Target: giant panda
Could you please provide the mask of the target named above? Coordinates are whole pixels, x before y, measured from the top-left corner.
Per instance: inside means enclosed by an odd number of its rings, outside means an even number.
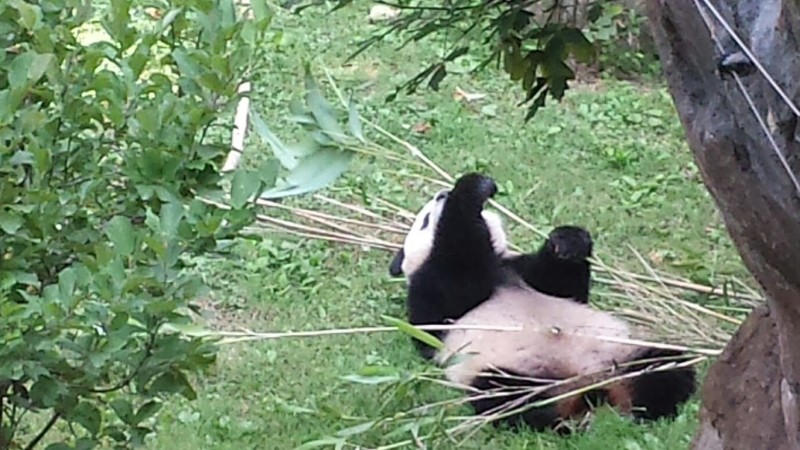
[[[508,240],[500,217],[492,211],[484,210],[480,212],[488,230],[494,252],[501,257],[500,262],[507,275],[515,276],[540,292],[553,296],[570,298],[580,303],[588,303],[591,279],[590,264],[588,260],[592,253],[593,242],[588,231],[576,226],[561,226],[554,229],[537,252],[521,254],[508,250]],[[438,219],[442,199],[449,194],[449,190],[440,190],[418,212],[403,245],[398,251],[390,263],[389,272],[391,276],[398,277],[415,270],[425,259],[433,242],[434,226],[430,226],[431,222]],[[405,248],[410,250],[407,258]]]
[[[425,258],[433,242],[432,235],[434,226],[428,226],[437,220],[440,210],[438,203],[449,194],[449,190],[440,190],[422,207],[416,215],[402,246],[395,255],[390,264],[389,269],[390,276],[397,277],[412,270],[423,262],[417,257]],[[503,228],[502,221],[496,213],[488,210],[482,210],[481,216],[490,232],[493,250],[507,261],[516,261],[522,256],[508,250],[507,236]],[[430,234],[430,237],[421,237],[420,234]],[[409,257],[406,258],[406,248],[409,248]]]
[[[413,341],[424,356],[445,366],[446,378],[469,392],[470,403],[478,414],[490,415],[509,405],[515,408],[550,398],[557,399],[543,407],[531,407],[509,414],[501,414],[494,424],[526,425],[536,430],[554,429],[570,431],[560,424],[566,419],[581,417],[595,403],[603,401],[638,419],[654,419],[676,416],[678,406],[695,393],[695,370],[690,366],[676,365],[670,369],[647,372],[588,389],[603,379],[645,369],[656,358],[687,359],[682,352],[619,343],[592,337],[630,338],[630,326],[619,318],[588,306],[588,270],[558,269],[558,260],[578,263],[591,253],[591,239],[587,231],[577,227],[560,227],[552,233],[540,251],[517,260],[500,245],[506,238],[487,216],[483,205],[498,191],[495,182],[487,176],[471,173],[458,178],[452,191],[441,191],[422,208],[392,264],[408,278],[407,295],[408,320],[413,325],[443,324],[522,327],[522,331],[494,331],[483,329],[455,329],[433,332],[445,345],[439,351],[418,340]],[[565,395],[580,388],[587,388],[585,393]],[[506,390],[501,397],[486,393]]]

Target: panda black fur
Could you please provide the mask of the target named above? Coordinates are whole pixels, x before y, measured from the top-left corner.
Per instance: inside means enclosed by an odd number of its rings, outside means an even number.
[[[582,228],[573,226],[561,226],[554,229],[537,252],[521,254],[509,251],[507,238],[500,217],[492,211],[483,210],[481,214],[489,233],[494,251],[500,258],[500,263],[507,275],[518,277],[521,281],[540,292],[557,297],[569,298],[580,303],[588,303],[591,278],[590,264],[588,260],[592,253],[593,244],[590,234]],[[434,227],[430,226],[431,222],[438,219],[440,202],[450,192],[442,189],[419,211],[402,247],[396,254],[390,264],[389,273],[393,276],[402,276],[405,272],[413,270],[423,262],[433,242]],[[405,258],[405,250],[408,246],[411,256]]]
[[[609,368],[618,367],[616,375],[643,369],[649,362],[627,363],[654,358],[685,357],[681,352],[614,343],[593,336],[630,337],[630,327],[621,319],[588,306],[589,266],[580,264],[591,254],[591,239],[587,231],[577,227],[562,227],[555,230],[538,253],[512,256],[504,249],[505,234],[488,219],[483,206],[497,191],[492,179],[476,174],[468,174],[458,180],[453,190],[440,192],[423,208],[392,265],[401,267],[408,280],[408,321],[415,325],[439,324],[521,326],[523,331],[455,330],[433,333],[445,343],[445,349],[439,352],[419,341],[414,341],[424,356],[443,363],[456,353],[469,353],[468,357],[446,368],[449,380],[479,391],[470,401],[477,413],[488,414],[509,402],[530,403],[559,395],[607,378]],[[535,429],[555,428],[563,419],[580,416],[590,408],[589,402],[604,401],[637,418],[654,419],[676,415],[678,405],[686,401],[695,391],[695,374],[691,366],[649,373],[613,382],[586,394],[567,397],[540,408],[530,408],[494,423],[525,424]],[[548,385],[550,380],[563,380],[580,375],[588,375],[575,382],[551,387],[531,399],[530,391],[499,396],[481,396],[480,391]]]
[[[551,231],[547,239],[537,252],[515,255],[506,252],[502,252],[501,265],[519,276],[524,283],[542,293],[557,297],[569,298],[579,303],[585,304],[589,303],[589,289],[591,282],[591,269],[588,259],[592,254],[593,243],[589,232],[577,226],[560,226]],[[498,216],[496,223],[488,227],[493,238],[502,225]],[[502,242],[506,242],[505,233]]]

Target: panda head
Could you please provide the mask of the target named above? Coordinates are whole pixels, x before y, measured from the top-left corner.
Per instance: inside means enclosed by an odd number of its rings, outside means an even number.
[[[439,219],[451,192],[450,190],[440,190],[419,210],[411,227],[405,238],[403,246],[395,255],[390,264],[389,272],[392,277],[408,276],[415,272],[422,265],[432,249]],[[482,210],[481,215],[488,229],[495,253],[499,255],[506,255],[508,243],[502,220],[498,214],[487,210]],[[470,174],[459,179],[459,183],[470,181],[480,183],[480,189],[487,199],[494,195],[497,189],[495,183],[490,178]]]
[[[419,211],[404,240],[403,246],[396,254],[390,264],[390,275],[399,276],[412,273],[420,267],[430,252],[433,244],[436,226],[447,198],[450,194],[450,190],[440,190]]]

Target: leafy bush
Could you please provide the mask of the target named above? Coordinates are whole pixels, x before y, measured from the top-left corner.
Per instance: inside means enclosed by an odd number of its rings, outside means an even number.
[[[629,0],[625,2],[609,2],[593,22],[588,25],[584,31],[585,35],[595,46],[597,53],[597,65],[600,70],[622,78],[629,77],[652,77],[660,75],[661,71],[655,47],[650,36],[646,17],[643,12],[644,6],[642,0]]]
[[[66,0],[0,2],[0,110],[0,426],[0,448],[35,448],[52,431],[50,449],[129,448],[143,443],[164,395],[179,394],[190,399],[196,396],[188,376],[213,364],[216,350],[212,344],[174,332],[175,326],[189,321],[190,301],[204,292],[204,285],[191,271],[191,256],[224,249],[226,243],[255,218],[250,195],[274,187],[280,163],[271,158],[257,171],[237,172],[232,178],[233,208],[212,207],[196,196],[224,200],[225,177],[218,172],[229,149],[229,131],[239,83],[248,77],[257,61],[266,61],[262,48],[272,15],[263,2],[253,1],[252,8],[240,14],[231,0],[166,0],[144,4],[114,0],[98,15],[90,2]]]
[[[401,92],[414,93],[422,84],[436,90],[448,74],[448,64],[459,58],[473,57],[477,62],[471,71],[478,72],[491,65],[495,65],[521,86],[524,98],[519,105],[527,105],[526,120],[530,120],[549,98],[560,100],[576,76],[574,63],[596,63],[598,54],[603,65],[615,66],[616,62],[609,62],[622,55],[625,59],[624,68],[647,70],[644,54],[619,45],[621,40],[637,38],[642,17],[633,6],[610,0],[589,0],[563,3],[555,0],[454,0],[449,2],[418,0],[401,0],[388,3],[397,8],[397,16],[390,18],[373,35],[357,44],[351,58],[391,36],[402,36],[401,48],[410,42],[425,41],[442,47],[441,57],[431,62],[415,76],[401,85],[386,100],[391,101]],[[331,3],[324,0],[304,0],[296,11]],[[331,10],[337,10],[354,4],[353,0],[335,0]],[[607,56],[602,53],[605,49],[612,50]]]

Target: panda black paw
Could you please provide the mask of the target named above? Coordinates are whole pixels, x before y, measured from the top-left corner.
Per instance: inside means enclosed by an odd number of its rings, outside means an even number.
[[[559,259],[569,261],[581,262],[592,256],[593,247],[593,243],[591,235],[586,229],[576,226],[559,226],[552,230],[548,237],[547,248],[552,255]]]
[[[493,197],[498,191],[497,183],[490,177],[477,173],[469,173],[460,177],[456,182],[453,191],[454,194],[461,192],[473,195],[477,195],[481,202],[484,202]]]

